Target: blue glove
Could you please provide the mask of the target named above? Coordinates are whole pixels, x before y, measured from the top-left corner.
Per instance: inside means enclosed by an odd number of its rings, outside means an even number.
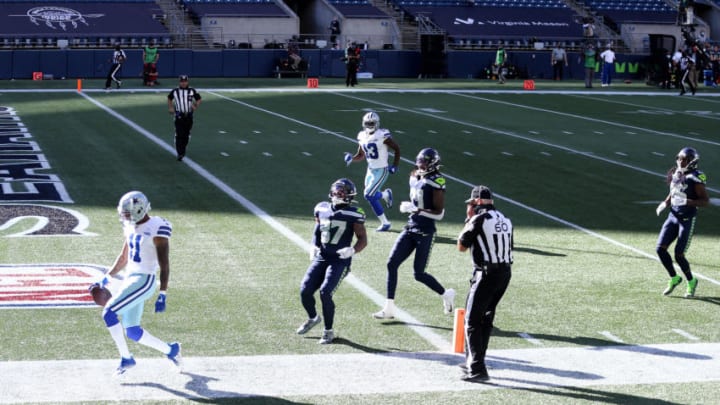
[[[160,292],[155,304],[155,312],[158,313],[165,312],[166,306],[166,295],[164,292]]]
[[[348,166],[351,164],[353,157],[354,156],[350,153],[346,152],[344,154],[344,160],[347,166]]]
[[[389,166],[389,170],[390,174],[395,174],[397,172],[398,168],[398,167],[394,165],[390,165],[392,166]]]
[[[90,285],[88,288],[88,291],[90,291],[96,287],[101,287],[101,288],[108,284],[109,281],[107,277],[103,277],[103,279]]]

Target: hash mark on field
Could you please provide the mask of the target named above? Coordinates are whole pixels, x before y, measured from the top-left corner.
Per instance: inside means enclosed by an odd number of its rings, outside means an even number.
[[[618,152],[620,151],[614,153],[620,156],[629,156],[626,153],[622,152]]]
[[[562,131],[563,134],[567,134],[570,135],[574,134],[573,132],[569,131]]]
[[[529,131],[530,135],[531,134],[537,135],[541,133],[537,131],[536,131]]]
[[[690,135],[700,135],[699,133],[692,131],[687,133]]]
[[[218,133],[222,134],[226,134],[227,132],[223,130],[219,130]]]
[[[463,133],[468,134],[472,134],[472,132],[467,130],[462,130]]]
[[[299,133],[297,131],[293,130],[289,130],[289,133],[295,134]]]
[[[465,155],[470,156],[475,156],[474,153],[467,151],[466,151],[462,153]]]
[[[690,340],[697,341],[698,341],[701,339],[681,329],[674,328],[676,329],[672,329],[672,331]]]
[[[605,133],[601,131],[594,131],[592,132],[599,135],[603,135]]]
[[[636,135],[636,133],[631,131],[626,131],[626,134],[631,135]]]
[[[302,152],[303,155],[308,156],[312,156],[312,154],[308,152]]]
[[[543,343],[539,340],[533,337],[527,333],[521,332],[519,332],[518,335],[519,336],[536,346],[543,346]]]
[[[258,134],[262,133],[262,132],[258,130],[254,130],[253,133]]]
[[[239,140],[239,143],[243,144],[247,144],[248,142],[244,140]]]
[[[665,154],[658,152],[652,152],[653,155],[660,156],[664,157],[665,155]]]
[[[265,156],[271,157],[272,155],[271,153],[267,152],[265,152],[261,153]]]
[[[544,152],[541,152],[539,153],[545,156],[552,156],[550,153],[546,152],[542,151]]]
[[[624,341],[615,335],[608,331],[600,331],[599,334],[617,343],[624,343]]]
[[[503,151],[504,152],[500,152],[504,155],[509,156],[513,156],[513,154],[512,153]]]
[[[405,132],[406,131],[398,130],[394,130],[393,132],[400,134],[404,134]]]
[[[428,133],[435,134],[439,133],[438,132],[434,130],[428,130]]]
[[[228,157],[229,155],[228,153],[224,152],[220,152],[220,156],[221,155],[225,157]]]

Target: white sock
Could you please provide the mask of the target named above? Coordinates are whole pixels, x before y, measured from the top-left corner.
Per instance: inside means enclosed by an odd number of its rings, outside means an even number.
[[[133,357],[129,351],[127,343],[125,338],[124,329],[120,323],[113,326],[107,328],[108,329],[112,338],[115,342],[120,354],[124,358],[128,358]]]
[[[153,336],[145,330],[144,330],[142,335],[138,342],[144,345],[155,349],[165,354],[169,354],[171,349],[169,345],[165,342]]]
[[[382,214],[378,216],[378,217],[382,224],[386,224],[389,223],[389,222],[385,214]]]
[[[394,312],[395,308],[394,301],[394,299],[387,299],[385,305],[384,310],[387,312]]]

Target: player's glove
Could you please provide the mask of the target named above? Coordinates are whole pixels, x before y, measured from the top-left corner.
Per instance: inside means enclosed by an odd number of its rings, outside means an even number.
[[[344,160],[347,166],[348,166],[351,164],[353,157],[354,156],[350,153],[346,152],[344,154]]]
[[[402,213],[410,213],[415,212],[417,208],[415,206],[412,202],[408,201],[402,201],[399,207],[399,211]]]
[[[313,247],[310,252],[309,257],[310,261],[315,260],[315,259],[320,253],[320,248],[316,247]]]
[[[337,249],[337,253],[340,259],[346,259],[350,258],[354,255],[355,251],[353,247],[346,247],[338,250]]]
[[[398,171],[398,167],[394,165],[390,165],[392,166],[389,166],[389,172],[390,174],[394,174]]]
[[[671,200],[671,204],[674,206],[685,206],[687,203],[687,196],[685,193],[681,192],[677,192],[672,195]]]
[[[101,287],[99,288],[105,287],[109,282],[109,280],[106,276],[101,279],[101,280],[94,283],[89,286],[88,289],[90,291],[94,289],[96,287]]]
[[[667,206],[667,203],[664,201],[657,206],[656,211],[656,215],[659,216]]]
[[[158,313],[165,312],[166,306],[166,293],[162,291],[159,294],[157,299],[155,303],[155,312]]]

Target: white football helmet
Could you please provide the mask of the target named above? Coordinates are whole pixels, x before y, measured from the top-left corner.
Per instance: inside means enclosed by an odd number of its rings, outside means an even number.
[[[142,192],[136,191],[130,191],[121,197],[117,208],[121,223],[122,222],[128,224],[135,224],[144,218],[151,208],[150,203],[146,196]]]
[[[362,122],[362,126],[367,132],[372,133],[380,126],[380,118],[378,114],[374,112],[367,112],[363,117]]]

